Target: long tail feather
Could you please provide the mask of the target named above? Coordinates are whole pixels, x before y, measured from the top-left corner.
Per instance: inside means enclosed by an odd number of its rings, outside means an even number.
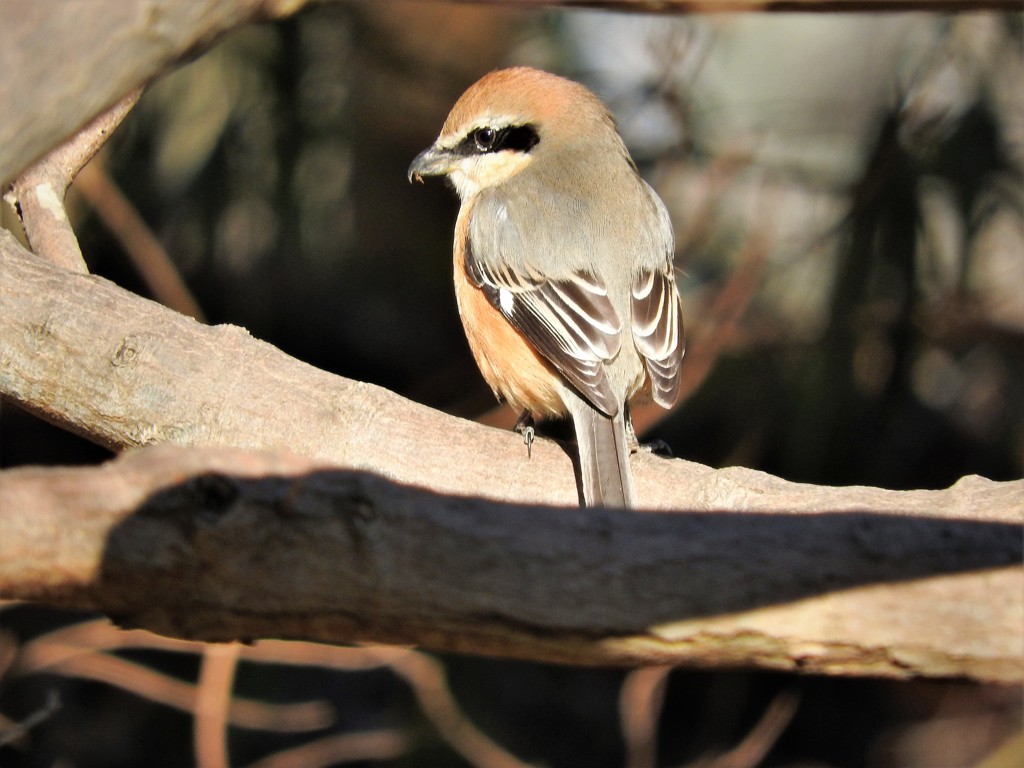
[[[612,419],[600,413],[581,399],[570,406],[579,449],[580,473],[584,503],[588,506],[607,506],[635,508],[636,502],[631,471],[628,462],[629,450],[623,410]]]

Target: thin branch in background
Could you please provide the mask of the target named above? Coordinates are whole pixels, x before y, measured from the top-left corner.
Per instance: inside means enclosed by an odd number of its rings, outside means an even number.
[[[69,270],[86,274],[88,270],[64,206],[67,189],[80,170],[93,158],[138,100],[143,89],[139,88],[126,95],[109,109],[92,120],[65,142],[54,149],[26,170],[13,184],[5,198],[17,211],[21,219],[26,238],[35,254]]]
[[[34,669],[27,669],[19,664],[17,670],[21,675],[32,671],[40,671],[102,682],[129,692],[146,699],[194,715],[196,711],[196,689],[194,685],[157,672],[145,666],[103,653],[83,653],[69,654],[66,649],[57,647],[56,654],[64,659],[52,665],[43,665]],[[322,702],[308,702],[296,704],[273,704],[236,697],[231,702],[228,719],[232,725],[253,730],[264,730],[278,732],[303,732],[319,730],[332,724],[334,720],[332,708]]]
[[[434,658],[421,652],[404,648],[387,646],[369,646],[363,649],[370,657],[380,659],[397,675],[409,684],[424,714],[437,730],[446,743],[476,768],[526,768],[530,766],[505,750],[475,726],[458,705],[448,685],[443,665]]]
[[[342,647],[295,641],[265,640],[250,646],[224,646],[177,640],[138,630],[122,631],[103,618],[59,629],[25,643],[13,670],[18,676],[43,671],[105,682],[166,706],[192,713],[196,718],[197,766],[216,765],[226,725],[270,731],[313,731],[334,724],[333,710],[321,702],[287,705],[270,704],[234,697],[224,715],[221,709],[230,683],[229,672],[239,660],[254,663],[299,665],[346,671],[361,671],[386,668],[408,683],[426,719],[433,724],[443,741],[476,767],[519,768],[526,766],[480,731],[461,710],[448,685],[442,663],[423,653],[399,646]],[[395,730],[341,735],[323,739],[265,758],[258,766],[327,765],[339,761],[337,754],[365,755],[348,759],[373,759],[378,752],[386,758],[406,751],[407,740]],[[174,652],[205,653],[197,694],[195,686],[103,652],[121,648],[147,648]],[[221,657],[212,660],[211,651]],[[197,700],[208,696],[206,704]]]
[[[621,727],[626,749],[626,768],[657,768],[657,741],[658,725],[663,705],[667,681],[671,668],[667,666],[639,668],[626,675],[621,688],[619,702]]]
[[[409,684],[424,715],[434,726],[443,740],[473,765],[503,768],[522,768],[526,765],[494,742],[475,726],[460,708],[448,686],[442,664],[431,656],[411,649],[398,646],[339,647],[305,642],[268,640],[241,649],[242,659],[251,662],[300,664],[349,671],[386,667]]]
[[[761,763],[794,717],[799,706],[800,696],[795,690],[788,690],[780,693],[773,699],[758,722],[741,742],[732,749],[716,757],[703,758],[691,764],[688,768],[753,768]]]
[[[119,242],[128,258],[156,300],[168,307],[202,322],[206,322],[203,312],[182,278],[172,259],[134,206],[111,177],[101,154],[85,167],[78,176],[74,187],[93,209],[100,220]]]
[[[59,696],[56,690],[49,690],[45,703],[38,709],[27,717],[20,721],[11,723],[10,721],[0,723],[4,727],[0,732],[0,747],[13,743],[25,736],[30,730],[53,716],[60,708],[61,704]]]
[[[285,664],[317,667],[342,671],[366,671],[387,668],[388,662],[381,655],[367,652],[363,647],[332,646],[302,641],[268,640],[260,640],[251,645],[244,646],[241,651],[243,660],[250,663]],[[396,650],[402,650],[398,646],[392,646]]]
[[[132,648],[189,653],[199,653],[204,643],[161,636],[144,630],[123,630],[115,626],[106,618],[97,618],[76,623],[39,635],[21,647],[14,670],[15,674],[25,674],[40,671],[72,657],[86,655],[96,652]]]
[[[398,759],[408,751],[410,740],[399,731],[390,729],[377,730],[336,735],[315,740],[287,750],[282,750],[250,764],[248,768],[319,768],[344,763],[373,760],[377,761]]]
[[[228,723],[232,697],[232,691],[239,654],[237,642],[222,645],[214,644],[204,646],[195,704],[194,727],[194,747],[197,768],[227,768],[230,764],[228,746]]]

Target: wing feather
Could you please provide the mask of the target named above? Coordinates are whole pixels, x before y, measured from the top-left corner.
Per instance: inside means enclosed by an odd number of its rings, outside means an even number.
[[[602,229],[591,210],[575,196],[553,194],[549,186],[544,188],[546,206],[537,207],[538,193],[524,173],[503,188],[487,190],[476,199],[467,231],[465,269],[471,282],[483,290],[489,301],[582,396],[605,415],[614,416],[621,407],[606,376],[606,364],[618,355],[622,344],[632,342],[645,364],[655,401],[668,408],[678,398],[680,365],[684,349],[682,314],[672,264],[674,249],[671,220],[658,195],[642,179],[652,207],[648,227],[638,226],[635,240],[618,243],[618,247],[635,252],[630,259],[635,269],[628,309],[630,335],[623,334],[624,320],[610,299],[608,287],[592,266],[596,252],[608,245],[592,241]],[[564,231],[564,222],[579,222],[581,216],[590,216],[570,233]],[[555,275],[540,267],[541,263],[558,267]],[[553,249],[559,249],[559,259],[552,259]],[[605,250],[601,258],[616,258]]]
[[[596,408],[610,417],[618,412],[620,405],[605,375],[603,363],[618,354],[622,325],[602,283],[595,276],[579,272],[560,280],[544,280],[537,274],[525,275],[506,261],[493,266],[477,258],[470,238],[467,243],[466,270],[471,282],[482,289],[492,305],[529,340],[536,350],[549,362]]]
[[[671,407],[679,396],[679,372],[685,348],[683,323],[681,305],[671,270],[664,272],[644,271],[636,277],[631,288],[632,332],[637,349],[643,357],[652,385],[652,394],[656,402],[666,408]]]

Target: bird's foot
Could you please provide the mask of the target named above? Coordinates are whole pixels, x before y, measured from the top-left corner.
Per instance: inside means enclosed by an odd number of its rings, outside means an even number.
[[[534,419],[529,411],[524,411],[520,416],[514,427],[514,431],[522,436],[526,445],[528,454],[528,458],[532,458],[532,445],[535,438],[535,430]]]
[[[628,403],[625,408],[625,426],[628,450],[630,454],[641,452],[648,453],[666,458],[673,458],[673,453],[670,446],[663,440],[657,439],[647,443],[640,443],[633,425],[632,417],[629,408]]]
[[[660,439],[656,439],[649,442],[643,443],[637,442],[632,452],[641,452],[650,453],[665,458],[673,458],[674,454],[668,443]]]

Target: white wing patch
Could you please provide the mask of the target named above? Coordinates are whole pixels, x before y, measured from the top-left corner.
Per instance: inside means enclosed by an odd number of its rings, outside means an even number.
[[[499,306],[502,313],[509,316],[512,313],[514,305],[514,297],[512,292],[504,287],[498,288]]]
[[[602,283],[593,275],[577,273],[563,280],[545,280],[538,274],[524,275],[505,263],[492,267],[476,258],[469,241],[465,261],[467,275],[472,283],[482,289],[491,303],[529,341],[536,351],[557,369],[580,394],[598,410],[611,417],[618,413],[620,406],[605,376],[604,363],[614,357],[620,349],[622,325]]]

